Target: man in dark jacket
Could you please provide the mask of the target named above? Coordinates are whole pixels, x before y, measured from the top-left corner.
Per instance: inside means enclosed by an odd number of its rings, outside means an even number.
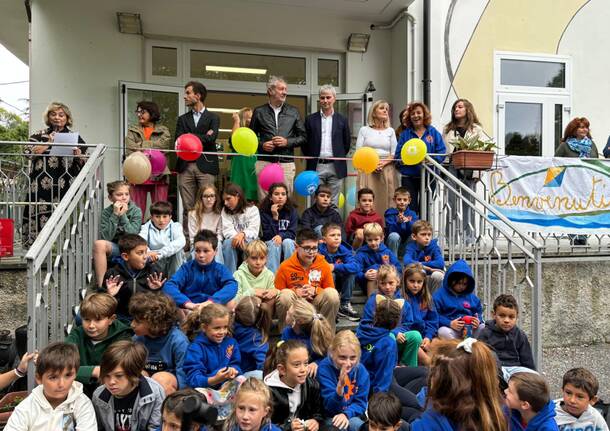
[[[284,172],[284,181],[288,188],[289,195],[292,194],[295,173],[294,152],[294,148],[302,146],[305,142],[306,138],[305,130],[298,109],[286,103],[287,91],[287,84],[282,78],[271,76],[267,84],[267,92],[269,99],[269,103],[255,108],[251,119],[250,127],[257,135],[259,140],[258,153],[263,155],[258,157],[255,167],[257,178],[265,166],[273,162],[279,162]],[[263,199],[267,193],[259,187],[258,192],[259,201]]]

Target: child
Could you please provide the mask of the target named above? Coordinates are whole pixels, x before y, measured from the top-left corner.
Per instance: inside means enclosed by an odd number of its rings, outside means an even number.
[[[97,287],[101,289],[107,268],[107,261],[108,257],[116,257],[120,255],[120,251],[117,243],[122,235],[128,233],[136,234],[140,231],[142,220],[142,213],[139,207],[130,201],[130,187],[128,183],[124,181],[115,181],[107,184],[108,198],[111,204],[102,211],[100,222],[100,239],[94,242],[93,255],[94,265],[96,276]]]
[[[202,406],[207,404],[205,396],[199,392],[190,388],[186,388],[175,392],[167,396],[163,402],[161,407],[162,415],[162,428],[158,431],[177,431],[182,429],[183,421],[187,421],[191,424],[191,428],[187,427],[187,431],[205,431],[205,423],[198,423],[190,414],[185,417],[184,410],[184,405],[185,399],[193,397],[198,399]]]
[[[485,327],[479,333],[478,339],[488,344],[495,352],[503,367],[526,367],[534,370],[536,369],[530,345],[527,336],[516,324],[518,316],[518,305],[516,299],[511,295],[505,294],[501,294],[494,300],[493,307],[492,319],[485,322]]]
[[[80,359],[80,366],[77,372],[77,380],[85,385],[84,392],[90,395],[97,386],[100,374],[100,364],[104,351],[113,343],[120,340],[130,340],[133,334],[131,328],[124,323],[116,319],[117,300],[107,293],[91,293],[80,304],[80,313],[82,320],[82,326],[75,326],[66,339],[67,343],[75,344],[78,348]]]
[[[225,431],[282,431],[279,427],[271,423],[272,405],[272,398],[270,390],[261,380],[251,377],[242,383],[235,396],[234,407],[233,411],[225,423],[223,429]]]
[[[194,209],[188,212],[188,227],[191,249],[194,249],[194,238],[199,231],[205,229],[215,232],[220,239],[222,234],[221,219],[220,197],[216,188],[213,184],[208,183],[201,186],[197,192]],[[222,254],[218,252],[216,259],[219,263],[223,263]]]
[[[412,329],[418,331],[422,337],[422,341],[418,354],[418,363],[429,366],[430,360],[428,353],[431,341],[436,335],[438,328],[438,316],[430,293],[426,283],[426,273],[421,264],[417,263],[408,265],[405,269],[403,275],[403,283],[406,293],[405,299],[409,302],[413,315],[413,320]]]
[[[182,265],[178,271],[163,287],[163,292],[170,296],[178,306],[184,309],[192,310],[203,304],[208,304],[214,302],[222,304],[227,304],[234,298],[237,292],[237,283],[227,268],[214,260],[218,244],[218,239],[215,233],[209,230],[202,230],[194,237],[194,258]]]
[[[352,321],[357,321],[361,318],[353,308],[350,302],[355,281],[355,276],[359,271],[359,266],[355,260],[352,248],[346,243],[342,242],[342,229],[340,225],[330,222],[322,226],[322,235],[323,239],[318,248],[319,253],[323,256],[329,264],[333,275],[335,285],[340,292],[340,304],[338,315],[346,318]]]
[[[184,260],[184,255],[183,250],[186,244],[183,229],[180,223],[172,221],[172,214],[173,208],[171,203],[163,201],[159,201],[152,204],[150,208],[151,217],[149,221],[142,225],[139,235],[147,241],[150,250],[149,257],[153,262],[157,262],[163,273],[170,277],[175,273],[182,264]]]
[[[286,259],[294,254],[296,232],[298,220],[298,215],[293,203],[287,194],[288,190],[286,185],[282,183],[273,183],[269,188],[268,193],[263,200],[260,206],[260,214],[262,230],[262,235],[261,239],[266,242],[269,252],[267,262],[267,267],[274,273],[276,273],[282,259]]]
[[[247,203],[242,189],[238,185],[229,183],[225,187],[223,193],[223,201],[224,203],[221,214],[222,238],[222,250],[224,263],[232,274],[236,271],[238,258],[237,252],[239,250],[243,251],[248,243],[258,238],[260,227],[260,215],[257,207]]]
[[[486,325],[481,320],[483,309],[480,301],[474,292],[475,284],[471,269],[464,260],[460,259],[450,266],[444,278],[442,287],[433,293],[433,299],[439,318],[438,336],[443,339],[462,338],[470,336],[469,331],[476,339]]]
[[[283,431],[289,431],[293,429],[318,429],[323,422],[323,411],[319,385],[315,378],[308,375],[308,351],[305,345],[297,340],[279,341],[269,352],[265,365],[265,375],[264,382],[270,388],[273,399],[273,413],[271,419],[273,423],[278,424]]]
[[[374,209],[374,192],[368,188],[363,188],[357,191],[358,207],[350,212],[345,222],[345,229],[348,241],[352,243],[353,250],[358,248],[364,243],[364,237],[363,226],[367,223],[377,223],[382,226],[384,225],[383,219]]]
[[[332,195],[332,190],[327,184],[321,184],[316,188],[314,204],[309,208],[304,211],[299,221],[299,230],[305,228],[315,231],[319,236],[323,236],[322,231],[322,227],[328,223],[333,223],[341,226],[343,223],[341,216],[331,203]]]
[[[400,248],[405,246],[412,233],[411,230],[413,223],[418,220],[417,214],[412,210],[409,207],[411,201],[410,194],[406,188],[402,187],[398,187],[394,192],[393,200],[396,206],[395,208],[389,208],[385,211],[384,215],[386,230],[386,244],[393,253],[398,256]]]
[[[176,324],[177,318],[177,311],[175,303],[167,295],[160,293],[136,293],[132,298],[129,305],[129,312],[133,318],[131,325],[135,334],[134,341],[142,343],[148,351],[148,355],[144,370],[148,375],[163,386],[165,394],[168,395],[186,386],[186,380],[182,368],[189,341]]]
[[[397,327],[391,331],[394,335],[398,344],[400,363],[404,365],[413,366],[417,366],[417,360],[419,347],[422,342],[422,338],[419,332],[412,329],[413,321],[413,314],[409,302],[404,300],[402,295],[398,288],[400,284],[400,279],[394,266],[389,265],[380,265],[377,276],[377,293],[370,296],[367,301],[364,308],[361,324],[372,325],[374,321],[374,314],[377,303],[385,299],[396,300],[402,309],[400,322]]]
[[[563,397],[555,401],[555,409],[556,415],[555,419],[560,431],[593,430],[594,431],[608,431],[608,426],[599,411],[592,406],[598,401],[597,394],[599,386],[597,378],[588,370],[583,368],[573,368],[566,372],[563,377],[562,392]]]
[[[505,391],[506,397],[506,405],[526,423],[525,431],[558,431],[559,429],[555,420],[555,403],[550,399],[549,388],[544,378],[538,374],[527,372],[519,372],[512,375],[508,383],[508,387]]]
[[[107,271],[104,278],[105,287],[107,292],[116,298],[118,302],[117,313],[119,319],[128,322],[131,318],[128,310],[130,299],[135,292],[158,291],[165,281],[163,274],[157,264],[153,263],[147,259],[148,255],[148,246],[146,240],[135,234],[125,234],[119,241],[120,257],[115,266]]]
[[[325,317],[317,313],[312,304],[303,299],[297,299],[290,308],[286,316],[286,326],[282,332],[281,339],[285,341],[293,339],[299,340],[306,345],[310,355],[310,362],[308,366],[308,375],[315,376],[318,364],[326,355],[328,347],[332,341],[333,333],[331,326]]]
[[[411,424],[411,431],[448,430],[468,430],[507,431],[508,425],[503,412],[501,397],[498,388],[496,362],[492,351],[484,344],[470,338],[458,344],[457,340],[441,341],[435,344],[438,354],[433,355],[428,381],[427,409],[421,418]]]
[[[370,387],[369,374],[366,369],[360,362],[360,344],[353,332],[345,330],[337,333],[329,348],[329,356],[322,360],[318,369],[317,378],[320,385],[327,426],[331,425],[341,430],[358,431],[364,422],[362,418],[367,408],[367,401]]]
[[[376,287],[377,272],[380,265],[386,264],[390,264],[394,266],[399,274],[403,271],[396,255],[383,243],[383,227],[376,223],[366,223],[363,228],[363,233],[366,244],[361,247],[356,251],[355,260],[359,267],[359,271],[356,278],[359,283],[366,292],[367,297],[371,295]]]
[[[210,303],[194,312],[190,313],[182,328],[192,342],[188,347],[183,367],[189,386],[195,388],[200,387],[204,388],[208,387],[217,389],[227,380],[232,380],[241,373],[240,364],[241,360],[239,346],[234,338],[228,337],[229,321],[229,311],[225,306],[214,303]]]
[[[369,400],[368,410],[367,408],[368,424],[364,431],[398,431],[401,427],[401,412],[402,408],[401,403],[397,396],[391,393],[378,392],[373,394]],[[405,429],[409,430],[408,425]]]
[[[366,324],[360,324],[355,335],[359,339],[362,352],[361,362],[369,372],[372,393],[383,392],[387,392],[392,382],[393,370],[397,362],[397,350],[395,337],[391,332],[400,322],[402,308],[394,300],[388,299],[383,299],[376,307],[374,319],[372,325]]]
[[[161,423],[161,406],[165,396],[162,386],[151,378],[142,376],[146,362],[147,350],[142,344],[131,341],[119,341],[108,347],[102,358],[100,375],[103,385],[96,389],[92,398],[100,429],[107,431],[126,430],[153,430],[159,427]]]
[[[4,429],[8,431],[31,430],[97,430],[97,425],[94,408],[91,402],[84,393],[81,383],[75,381],[77,371],[79,367],[79,356],[77,348],[71,344],[56,342],[48,345],[40,353],[37,358],[35,376],[38,386],[22,401],[15,407]]]
[[[424,220],[417,220],[411,227],[412,232],[411,237],[413,241],[409,242],[406,247],[403,262],[405,266],[414,263],[421,263],[427,274],[427,283],[432,294],[441,286],[443,281],[445,264],[442,251],[438,245],[437,240],[432,238],[433,231],[431,224]]]
[[[266,355],[269,347],[268,342],[269,334],[272,321],[271,316],[261,306],[261,300],[255,296],[247,296],[238,301],[234,313],[233,336],[238,344],[241,357],[240,369],[244,373],[251,373],[247,376],[252,376],[262,379],[262,372]]]

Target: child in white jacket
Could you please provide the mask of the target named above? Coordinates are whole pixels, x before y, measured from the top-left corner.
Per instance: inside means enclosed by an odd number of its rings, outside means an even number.
[[[42,350],[38,357],[36,365],[36,380],[39,385],[31,393],[26,399],[19,403],[11,415],[4,431],[54,431],[58,430],[75,431],[97,431],[97,425],[95,412],[92,404],[88,397],[84,394],[82,384],[75,381],[77,371],[80,364],[78,349],[75,345],[61,342],[50,344]]]

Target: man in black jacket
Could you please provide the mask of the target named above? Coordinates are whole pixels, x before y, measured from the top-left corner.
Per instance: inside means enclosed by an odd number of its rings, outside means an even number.
[[[194,134],[201,140],[204,152],[216,152],[216,140],[218,133],[220,120],[218,116],[206,109],[204,104],[207,94],[207,89],[201,82],[191,81],[185,85],[184,98],[185,103],[191,110],[178,118],[176,128],[176,140],[181,135],[189,133]],[[194,209],[196,192],[204,183],[214,184],[215,177],[219,172],[219,164],[217,155],[202,154],[199,158],[191,162],[177,158],[176,169],[178,173],[178,186],[183,206],[183,217],[182,224],[187,246],[189,245],[188,234],[188,211]]]
[[[297,108],[286,103],[287,91],[287,83],[281,78],[271,76],[267,84],[267,92],[269,99],[269,103],[255,108],[251,119],[250,127],[257,135],[259,140],[258,153],[264,155],[258,157],[255,167],[257,177],[265,166],[273,162],[279,162],[284,172],[284,180],[288,188],[288,193],[292,194],[295,173],[294,152],[294,148],[303,145],[306,139],[306,133]],[[259,187],[258,192],[259,201],[263,199],[267,193]]]

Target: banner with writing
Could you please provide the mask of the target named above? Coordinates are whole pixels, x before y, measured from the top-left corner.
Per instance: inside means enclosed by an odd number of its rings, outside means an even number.
[[[490,204],[522,229],[531,232],[551,233],[610,234],[610,160],[540,157],[508,156],[498,158],[497,167],[485,173],[483,180],[486,184],[489,195]]]

